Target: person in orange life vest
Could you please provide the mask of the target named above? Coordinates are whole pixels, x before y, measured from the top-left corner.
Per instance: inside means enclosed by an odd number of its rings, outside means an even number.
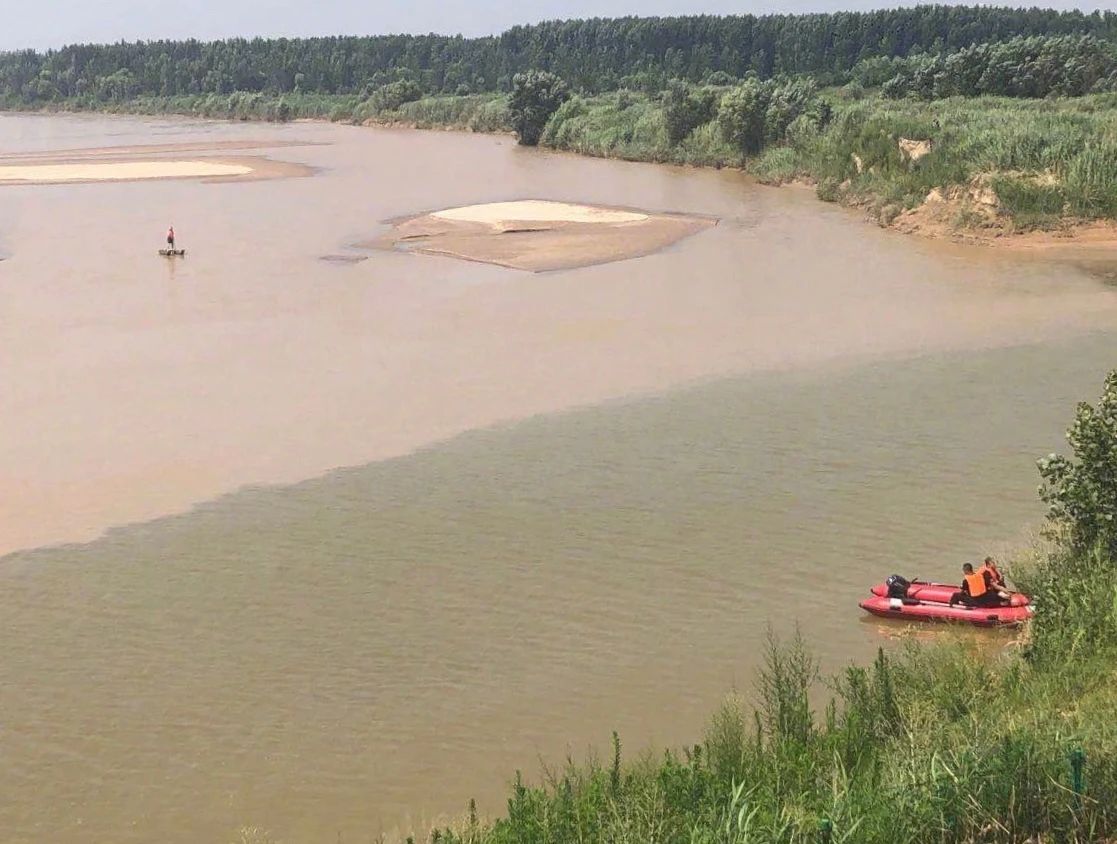
[[[988,573],[990,580],[990,584],[994,589],[1003,590],[1007,589],[1003,576],[999,571],[993,557],[986,557],[982,566],[978,569],[977,573],[984,575]]]
[[[949,602],[951,607],[959,602],[971,607],[992,607],[1001,605],[1001,597],[998,591],[991,586],[991,575],[987,572],[980,574],[975,572],[971,563],[966,563],[963,567],[963,579],[960,591],[953,594]]]
[[[173,225],[169,229],[167,235],[167,243],[170,250],[175,250],[175,235]]]
[[[1000,573],[995,561],[992,557],[986,557],[983,564],[976,572],[986,577],[990,589],[996,591],[1001,600],[1007,602],[1011,600],[1011,593],[1006,586],[1003,575]]]

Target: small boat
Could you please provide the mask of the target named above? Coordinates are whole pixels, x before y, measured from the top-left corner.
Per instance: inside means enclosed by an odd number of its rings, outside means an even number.
[[[876,594],[858,603],[861,608],[874,615],[886,618],[916,621],[946,621],[961,622],[983,627],[1017,626],[1032,616],[1034,611],[1032,605],[993,607],[968,607],[960,604],[952,606],[945,602],[932,601],[909,598],[893,598]]]
[[[159,249],[159,255],[166,257],[185,257],[186,253],[186,249]]]
[[[910,599],[948,604],[952,596],[959,591],[959,587],[951,584],[913,580],[908,587],[906,597]],[[1022,607],[1030,604],[1030,597],[1015,591],[1010,598],[1010,607]],[[889,590],[887,584],[881,583],[871,587],[872,594],[879,597],[889,597]]]

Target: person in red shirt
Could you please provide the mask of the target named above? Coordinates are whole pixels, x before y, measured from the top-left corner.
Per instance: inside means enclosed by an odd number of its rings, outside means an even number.
[[[175,234],[174,230],[173,225],[169,227],[167,235],[167,243],[170,250],[175,250]]]

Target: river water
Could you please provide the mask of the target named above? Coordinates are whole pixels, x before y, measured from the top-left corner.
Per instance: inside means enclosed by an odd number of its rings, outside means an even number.
[[[287,842],[363,841],[462,812],[474,796],[483,812],[498,812],[510,778],[605,745],[616,728],[628,748],[693,742],[725,692],[749,689],[766,629],[800,629],[828,668],[872,654],[883,628],[858,616],[856,597],[889,572],[953,579],[960,562],[1023,542],[1040,517],[1034,458],[1059,447],[1075,401],[1093,397],[1117,356],[1117,291],[1069,266],[894,236],[796,190],[758,188],[739,175],[600,161],[519,149],[507,138],[297,124],[277,127],[167,120],[2,116],[0,152],[244,140],[306,142],[262,152],[318,168],[311,178],[216,184],[186,181],[0,188],[0,554],[0,828],[4,842],[221,842],[252,824]],[[358,264],[320,260],[385,231],[383,220],[455,205],[532,197],[718,216],[721,224],[652,257],[536,275],[433,257],[374,251]],[[153,254],[171,222],[190,257],[170,263]]]

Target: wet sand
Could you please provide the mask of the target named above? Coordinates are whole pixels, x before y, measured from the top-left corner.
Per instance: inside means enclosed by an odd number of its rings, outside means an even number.
[[[578,268],[652,254],[717,224],[716,218],[689,215],[656,213],[541,200],[520,200],[466,206],[444,210],[398,221],[390,235],[369,245],[386,245],[432,255],[440,255],[536,272]]]

